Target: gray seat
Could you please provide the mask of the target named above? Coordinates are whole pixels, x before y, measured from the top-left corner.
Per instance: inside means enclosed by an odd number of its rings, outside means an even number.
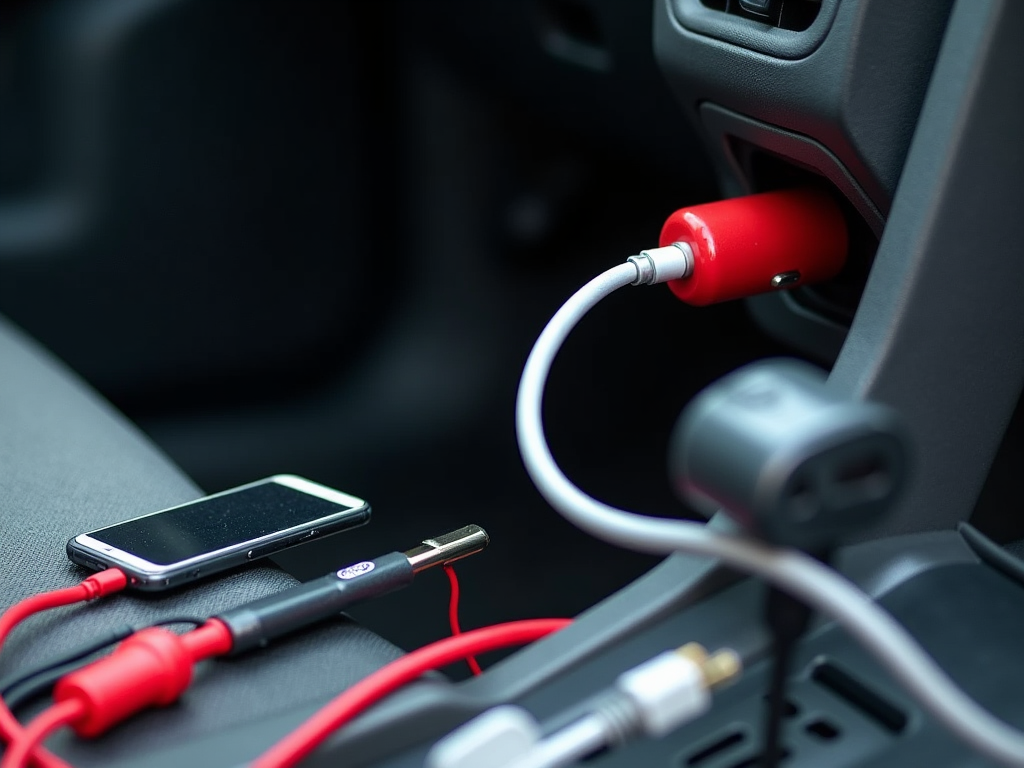
[[[64,544],[76,533],[202,496],[202,492],[125,419],[65,367],[4,320],[0,319],[0,539],[3,543],[0,570],[4,607],[34,593],[75,584],[87,574],[67,561]],[[232,765],[255,756],[332,695],[401,654],[400,649],[342,616],[336,621],[246,657],[206,665],[178,706],[143,714],[95,743],[85,743],[64,732],[48,743],[77,766]],[[272,566],[250,568],[162,596],[121,594],[90,605],[65,608],[32,619],[15,632],[0,656],[0,676],[29,663],[50,658],[117,623],[147,624],[171,615],[207,616],[221,609],[292,586],[296,580]],[[230,738],[232,728],[248,732],[244,738]]]

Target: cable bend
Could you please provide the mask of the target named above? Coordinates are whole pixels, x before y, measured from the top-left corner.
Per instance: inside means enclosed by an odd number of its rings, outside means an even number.
[[[870,652],[926,711],[978,752],[1006,766],[1024,766],[1024,733],[1000,720],[964,693],[896,620],[841,574],[795,550],[778,548],[736,536],[717,533],[698,523],[636,514],[607,505],[585,494],[564,475],[552,456],[544,434],[542,408],[544,390],[552,363],[567,335],[593,306],[612,292],[633,282],[638,268],[628,262],[608,270],[584,285],[558,310],[538,338],[524,368],[517,395],[516,428],[521,456],[529,475],[542,495],[563,517],[591,535],[624,548],[654,554],[678,552],[719,559],[728,566],[753,574],[788,592],[838,623]]]

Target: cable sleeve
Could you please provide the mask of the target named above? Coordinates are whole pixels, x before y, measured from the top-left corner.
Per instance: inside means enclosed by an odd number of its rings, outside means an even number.
[[[405,554],[395,552],[370,561],[365,561],[349,566],[331,574],[221,613],[216,618],[229,628],[233,639],[232,653],[236,654],[265,645],[270,641],[301,628],[336,615],[357,602],[386,594],[409,584],[414,579],[414,570]]]
[[[161,628],[149,628],[135,634],[122,643],[114,653],[61,679],[54,688],[54,701],[76,700],[84,705],[84,714],[73,724],[77,734],[87,737],[97,736],[143,708],[171,704],[186,690],[192,679],[193,660],[182,637]]]
[[[180,636],[182,645],[194,665],[204,659],[229,653],[232,648],[233,640],[229,629],[224,623],[217,619],[211,619],[199,627]]]
[[[587,283],[559,309],[540,335],[529,356],[519,386],[516,409],[516,430],[523,462],[536,487],[556,511],[579,528],[600,539],[632,550],[654,554],[679,552],[719,559],[728,566],[759,576],[796,597],[837,622],[880,661],[890,674],[939,722],[979,752],[1006,766],[1024,766],[1024,734],[993,715],[965,694],[897,622],[851,582],[813,558],[796,551],[773,547],[748,539],[715,533],[699,523],[646,516],[615,508],[590,497],[570,482],[555,462],[544,436],[542,410],[544,388],[552,362],[565,338],[585,314],[605,296],[631,282],[637,273],[631,264],[615,266]]]

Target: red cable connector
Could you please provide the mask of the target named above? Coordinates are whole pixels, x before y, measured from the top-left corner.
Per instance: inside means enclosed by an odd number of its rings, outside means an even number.
[[[845,219],[838,205],[830,195],[817,189],[807,188],[764,193],[678,209],[666,221],[661,232],[660,246],[668,246],[678,242],[687,243],[693,251],[694,263],[691,276],[667,282],[676,297],[688,303],[700,306],[830,279],[840,271],[847,257],[848,235]]]
[[[124,719],[149,706],[165,706],[175,701],[190,685],[194,665],[203,659],[230,652],[232,639],[226,625],[215,619],[182,636],[160,628],[150,628],[137,633],[126,640],[109,656],[62,678],[53,690],[55,702],[78,701],[83,705],[82,713],[70,724],[79,735],[87,737],[97,736]]]

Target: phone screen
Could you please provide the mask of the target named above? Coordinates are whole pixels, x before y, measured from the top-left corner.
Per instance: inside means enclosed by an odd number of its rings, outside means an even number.
[[[168,565],[268,535],[342,512],[350,507],[274,482],[265,482],[225,494],[132,520],[92,532],[89,536],[101,542],[159,565]]]

